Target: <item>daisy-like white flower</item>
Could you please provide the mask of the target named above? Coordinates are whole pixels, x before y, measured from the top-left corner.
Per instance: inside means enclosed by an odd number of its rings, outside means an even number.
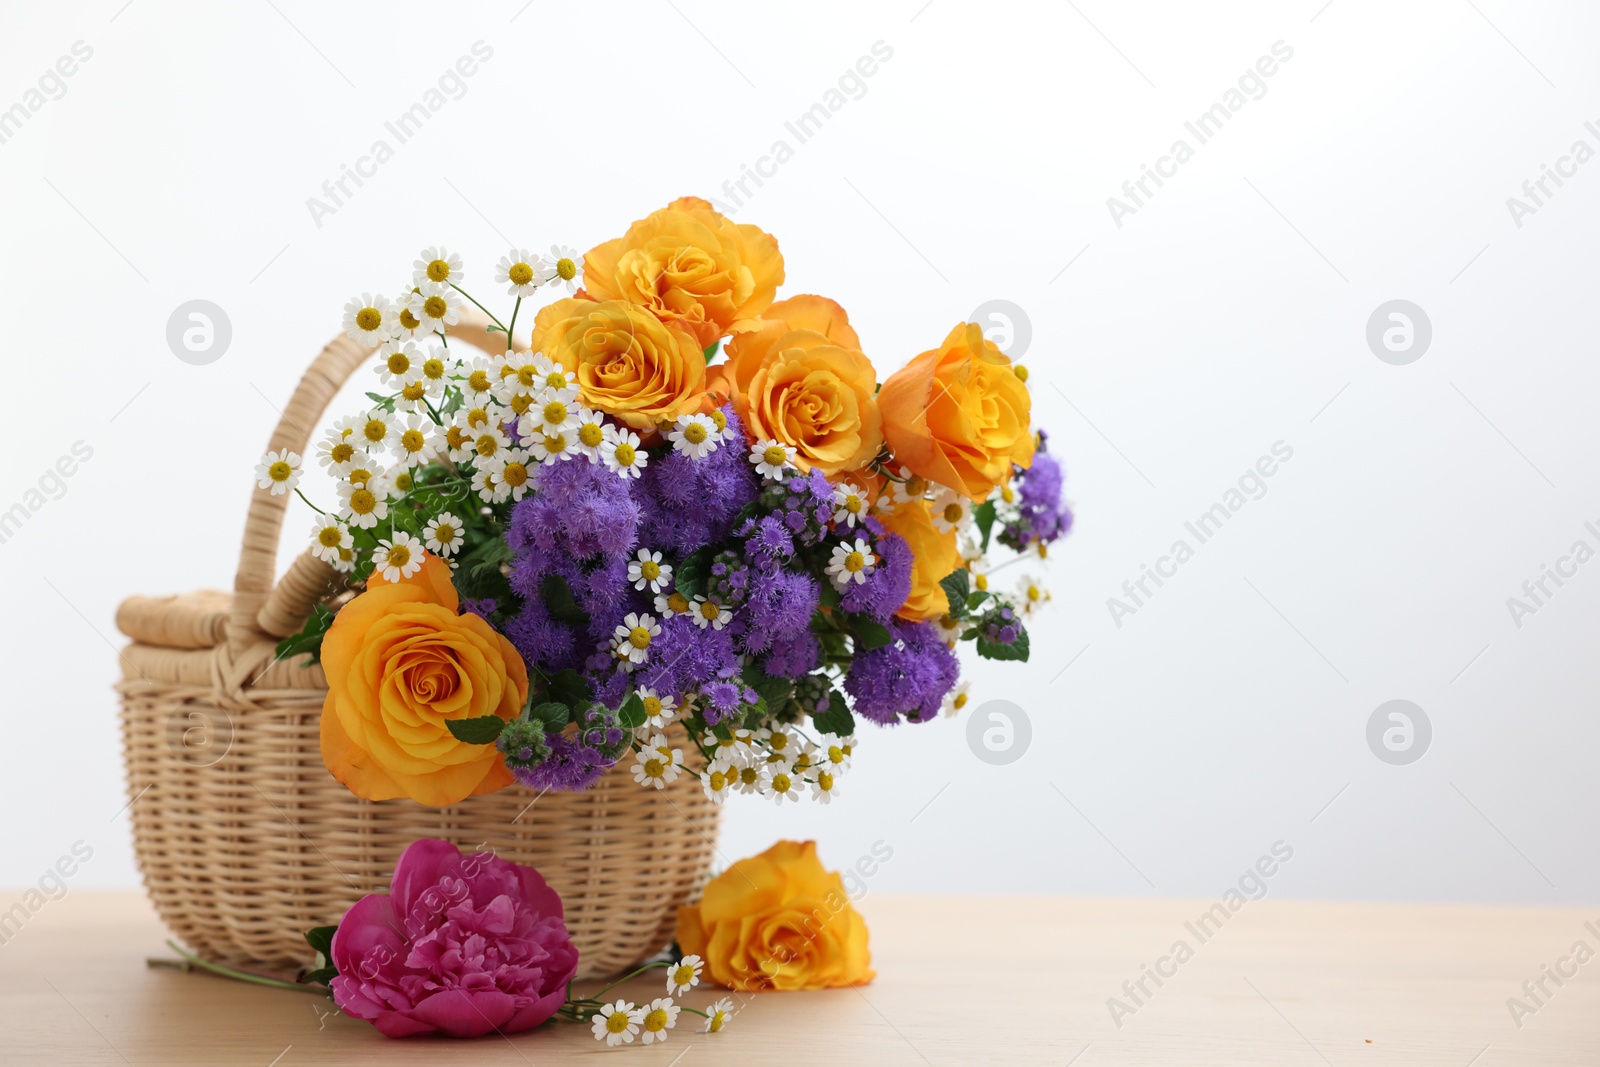
[[[869,506],[869,500],[865,491],[853,483],[845,482],[834,487],[833,501],[835,506],[833,521],[838,524],[853,528],[867,517]]]
[[[629,561],[628,566],[627,580],[633,583],[636,590],[643,590],[648,586],[652,594],[658,594],[671,584],[673,568],[668,564],[662,563],[662,552],[639,548],[636,559]]]
[[[348,336],[363,344],[377,346],[389,339],[394,320],[395,308],[384,296],[363,292],[359,297],[353,298],[345,304],[342,328]]]
[[[355,567],[355,557],[353,548],[339,550],[337,560],[331,564],[337,573],[352,573]]]
[[[312,534],[312,552],[318,558],[332,564],[338,564],[342,550],[350,550],[353,546],[353,539],[347,528],[336,520],[331,518],[325,518],[314,524]]]
[[[464,527],[461,521],[450,512],[442,512],[427,523],[423,530],[423,538],[427,550],[446,559],[459,551],[464,541]]]
[[[854,737],[844,738],[825,734],[820,740],[816,762],[819,767],[841,773],[849,769],[854,741]]]
[[[866,539],[858,537],[854,542],[846,541],[834,546],[826,572],[839,590],[847,590],[851,583],[862,584],[873,572],[876,565],[876,558]]]
[[[898,479],[890,482],[891,497],[894,504],[898,505],[925,498],[931,487],[927,480],[915,474],[902,465],[898,470]]]
[[[605,438],[600,447],[602,458],[606,466],[626,479],[640,477],[648,461],[648,455],[640,446],[640,439],[636,433],[626,429],[608,425],[605,431]]]
[[[760,768],[753,764],[746,764],[737,769],[734,786],[741,794],[758,795],[763,792],[764,782]]]
[[[721,442],[721,435],[711,417],[703,414],[682,415],[675,421],[675,428],[666,436],[676,450],[696,459],[700,459],[716,449]]]
[[[373,555],[374,571],[381,574],[387,582],[397,582],[414,574],[422,567],[425,556],[423,544],[408,532],[396,531],[392,540],[380,539],[378,548]]]
[[[517,428],[521,437],[528,438],[541,434],[561,434],[575,428],[576,404],[556,399],[549,399],[536,404],[520,417]]]
[[[714,803],[719,804],[725,801],[737,780],[737,773],[732,764],[724,760],[719,759],[710,762],[700,776],[702,788],[708,798]]]
[[[464,408],[457,413],[457,420],[461,426],[475,436],[486,428],[492,427],[497,429],[512,418],[510,412],[497,403],[491,401]]]
[[[533,394],[541,389],[543,378],[550,361],[540,354],[531,352],[508,352],[502,356],[497,371],[496,391],[503,399],[519,391],[524,391]]]
[[[949,614],[941,615],[936,621],[941,635],[949,648],[955,649],[965,621]]]
[[[1042,540],[1035,540],[1030,548],[1029,553],[1042,561],[1048,559],[1048,543]]]
[[[351,465],[364,455],[350,438],[341,436],[333,431],[317,444],[317,455],[320,465],[336,476],[341,475],[350,469]]]
[[[386,470],[381,478],[373,480],[372,484],[375,490],[381,485],[383,493],[391,497],[402,497],[413,489],[413,475],[411,466],[401,462]]]
[[[550,464],[571,458],[578,450],[576,435],[569,430],[550,433],[540,433],[533,436],[529,443],[529,449],[534,459],[541,463]]]
[[[720,441],[726,442],[732,440],[734,435],[728,426],[726,413],[720,408],[715,408],[708,414],[716,428]]]
[[[652,688],[644,687],[637,690],[644,708],[648,726],[657,730],[662,729],[675,718],[677,707],[675,699],[670,695],[660,695]]]
[[[503,453],[503,460],[497,473],[499,481],[504,485],[506,492],[512,500],[520,501],[530,489],[535,487],[534,476],[528,465],[529,453],[522,449],[513,448]]]
[[[647,1006],[642,1009],[644,1013],[641,1022],[643,1028],[642,1043],[647,1045],[653,1041],[666,1041],[667,1032],[674,1027],[681,1009],[673,1003],[671,998],[664,997],[655,999]]]
[[[302,459],[298,454],[287,449],[266,453],[256,467],[255,472],[259,488],[270,490],[271,495],[284,495],[297,486],[301,476],[300,470]]]
[[[943,701],[943,711],[946,716],[954,716],[963,709],[969,701],[970,681],[963,679],[946,695]]]
[[[480,462],[475,469],[470,488],[486,503],[497,503],[503,501],[509,494],[509,490],[499,478],[498,465],[492,462]]]
[[[602,459],[602,449],[606,439],[606,424],[600,414],[580,405],[576,409],[574,417],[575,427],[576,449],[592,459]]]
[[[413,283],[419,287],[428,282],[439,285],[450,284],[458,284],[464,278],[463,265],[460,256],[449,252],[442,246],[430,246],[422,250],[418,259],[414,263]]]
[[[390,330],[391,338],[397,342],[409,342],[414,343],[426,340],[431,333],[431,327],[410,310],[404,302],[404,293],[396,304],[394,318]]]
[[[510,446],[509,440],[496,423],[473,429],[470,449],[476,458],[475,462],[481,464],[485,462],[496,463],[501,459],[503,454]]]
[[[430,347],[425,353],[419,368],[420,376],[426,387],[428,397],[442,397],[450,378],[452,361],[446,351],[437,347]]]
[[[569,295],[575,292],[581,281],[583,257],[572,248],[560,245],[552,245],[546,271],[547,279],[557,287],[564,287]]]
[[[781,807],[785,801],[798,803],[801,797],[801,790],[804,784],[803,780],[792,772],[788,765],[781,762],[768,764],[761,769],[761,792],[770,797]]]
[[[494,270],[494,279],[497,283],[506,284],[508,295],[519,298],[531,297],[544,279],[540,271],[540,259],[526,249],[514,248],[506,255],[501,257]]]
[[[554,399],[566,402],[576,401],[579,391],[576,374],[542,355],[535,361],[542,371],[536,385],[540,388],[542,400]]]
[[[752,445],[749,451],[749,462],[755,466],[757,473],[773,481],[781,481],[791,469],[797,451],[792,447],[771,439],[763,439]]]
[[[494,373],[495,360],[480,356],[460,368],[460,385],[467,398],[472,401],[485,402],[491,397],[498,380]]]
[[[669,594],[657,594],[655,598],[655,606],[657,611],[663,618],[667,618],[688,613],[692,606],[688,598],[679,592],[675,591]]]
[[[364,420],[361,415],[347,415],[336,421],[328,430],[329,436],[337,436],[343,439],[348,439],[355,435]]]
[[[418,287],[406,296],[406,306],[429,333],[443,333],[446,327],[452,326],[461,321],[461,297],[457,296],[455,290],[446,285],[434,285],[430,283]]]
[[[833,798],[838,795],[837,778],[833,772],[826,770],[818,770],[810,782],[813,799],[824,804],[830,803]]]
[[[369,530],[388,517],[388,506],[381,484],[374,486],[368,483],[341,482],[338,487],[342,506],[339,517],[349,525]]]
[[[637,760],[633,769],[633,776],[636,783],[662,789],[677,778],[680,772],[680,764],[653,748],[648,747],[641,750],[637,755]]]
[[[378,355],[378,365],[373,369],[385,385],[397,389],[416,376],[416,369],[422,358],[415,344],[404,342],[391,341],[382,346]]]
[[[401,412],[419,413],[426,410],[429,393],[429,385],[419,372],[414,371],[400,388],[394,404],[397,414]]]
[[[942,533],[964,533],[972,523],[972,506],[968,499],[947,488],[940,488],[934,497],[931,509],[931,517],[936,528]]]
[[[424,463],[433,458],[435,454],[433,439],[439,428],[428,416],[412,413],[396,427],[397,432],[393,439],[393,449],[396,456],[408,467]]]
[[[1018,596],[1023,616],[1030,616],[1041,610],[1046,603],[1051,600],[1051,595],[1037,579],[1031,576],[1023,576],[1018,583]]]
[[[692,602],[689,614],[697,627],[704,629],[708,626],[720,632],[731,620],[731,612],[720,604],[701,595],[697,595]]]
[[[472,456],[471,445],[472,439],[457,419],[438,429],[433,443],[436,455],[443,454],[455,463],[463,463]]]
[[[361,422],[356,434],[361,447],[368,452],[375,452],[381,449],[392,447],[398,434],[398,429],[395,417],[377,407],[368,412]]]
[[[730,998],[723,997],[715,1001],[706,1008],[706,1020],[701,1032],[712,1033],[719,1032],[723,1029],[734,1014],[734,1005]]]
[[[700,956],[692,954],[684,957],[675,964],[668,968],[666,984],[669,995],[679,996],[688,991],[698,984],[699,977],[704,967],[704,961]]]
[[[615,627],[614,636],[618,655],[635,664],[642,663],[647,658],[652,639],[660,635],[661,627],[652,616],[646,613],[629,613],[624,618],[623,622]]]
[[[608,1046],[631,1043],[639,1032],[643,1012],[630,1002],[620,999],[614,1003],[602,1006],[593,1017],[592,1032],[597,1040],[604,1040]]]

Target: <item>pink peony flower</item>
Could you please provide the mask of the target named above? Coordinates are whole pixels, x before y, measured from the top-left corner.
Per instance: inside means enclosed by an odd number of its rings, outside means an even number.
[[[330,982],[336,1003],[346,1014],[369,1020],[389,1038],[434,1033],[462,1037],[523,1032],[544,1023],[562,1006],[579,957],[564,924],[562,902],[534,868],[503,860],[486,851],[464,856],[453,843],[426,838],[410,844],[396,865],[389,895],[370,894],[351,907],[339,925],[331,946],[332,963],[340,973]]]

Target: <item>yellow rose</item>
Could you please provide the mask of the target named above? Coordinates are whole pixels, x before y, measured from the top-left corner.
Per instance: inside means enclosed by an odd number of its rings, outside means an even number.
[[[457,803],[469,795],[501,790],[513,780],[496,746],[463,743],[450,734],[446,721],[492,715],[511,720],[520,714],[528,693],[527,668],[515,648],[478,615],[460,615],[448,564],[429,553],[422,568],[410,578],[391,584],[375,573],[365,591],[340,609],[322,643],[321,660],[329,687],[321,718],[321,744],[324,761],[333,776],[358,796],[372,801],[406,797],[434,807]]]
[[[878,515],[886,529],[903,537],[913,552],[912,584],[908,598],[896,614],[903,619],[918,621],[942,616],[949,610],[948,599],[939,582],[963,564],[954,530],[942,532],[934,525],[929,504],[922,500],[895,503],[892,512]]]
[[[1031,397],[1008,359],[974,322],[955,326],[939,348],[922,353],[886,380],[877,396],[885,435],[898,463],[931,482],[957,490],[977,502],[985,499],[996,486],[1008,482],[1013,464],[1030,466],[1035,446],[1030,427]]]
[[[795,447],[798,466],[804,471],[814,465],[830,475],[862,466],[876,455],[882,443],[881,417],[875,400],[876,372],[863,352],[842,308],[825,298],[804,295],[774,306],[764,318],[741,324],[729,344],[725,370],[709,379],[709,388],[730,394],[752,440],[772,438]]]
[[[705,388],[705,358],[695,338],[685,331],[662,323],[642,307],[618,301],[597,302],[569,298],[550,304],[537,313],[531,346],[576,374],[581,403],[612,416],[631,427],[647,433],[698,407]]]
[[[838,874],[825,871],[817,856],[814,842],[780,841],[761,855],[741,860],[708,884],[700,903],[679,908],[677,935],[682,952],[704,958],[710,978],[725,986],[744,991],[814,989],[864,985],[873,978],[865,922],[852,906]]]
[[[594,247],[584,257],[584,292],[598,300],[620,300],[645,308],[662,321],[682,327],[695,336],[702,350],[726,334],[734,322],[759,316],[772,301],[777,287],[784,279],[784,265],[776,239],[753,225],[733,223],[703,200],[685,196],[632,225],[624,236]]]

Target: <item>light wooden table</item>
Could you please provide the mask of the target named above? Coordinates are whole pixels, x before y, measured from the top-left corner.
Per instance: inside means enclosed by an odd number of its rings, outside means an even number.
[[[868,895],[859,905],[870,923],[877,980],[865,989],[754,996],[722,1035],[697,1034],[686,1014],[666,1045],[606,1050],[581,1026],[558,1024],[510,1039],[390,1041],[314,996],[145,966],[146,956],[167,954],[164,932],[140,894],[75,890],[41,909],[0,950],[0,1064],[244,1065],[286,1067],[316,1064],[548,1064],[585,1056],[613,1056],[612,1064],[756,1065],[1045,1064],[1097,1067],[1114,1064],[1335,1065],[1437,1064],[1452,1067],[1600,1065],[1600,959],[1591,960],[1561,986],[1545,977],[1547,997],[1516,1026],[1506,1001],[1515,995],[1535,1007],[1522,988],[1583,943],[1600,951],[1600,911],[1265,901],[1249,903],[1203,943],[1190,928],[1211,902]],[[1138,1005],[1121,987],[1159,962],[1180,939],[1195,951],[1160,987],[1148,977]],[[1114,1023],[1106,1001],[1115,995],[1137,1010]],[[658,976],[635,980],[634,999],[657,995]]]

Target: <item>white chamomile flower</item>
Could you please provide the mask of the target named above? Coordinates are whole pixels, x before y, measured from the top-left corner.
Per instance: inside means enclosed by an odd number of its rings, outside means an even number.
[[[797,451],[792,446],[786,445],[772,439],[763,439],[752,445],[748,455],[758,474],[775,481],[781,481],[791,469]]]
[[[664,997],[655,999],[647,1006],[642,1009],[643,1015],[641,1022],[643,1029],[641,1044],[649,1044],[653,1041],[664,1042],[667,1038],[667,1031],[674,1028],[681,1009],[669,998]]]
[[[605,439],[600,446],[602,458],[606,466],[626,479],[640,477],[648,461],[648,455],[640,446],[640,437],[630,430],[608,425],[605,432]]]
[[[898,480],[891,480],[890,485],[892,503],[897,505],[926,498],[931,487],[927,480],[915,474],[902,465],[898,471]]]
[[[579,391],[576,374],[544,356],[540,355],[535,362],[541,372],[536,384],[540,390],[540,399],[547,400],[553,399],[568,402],[576,401]]]
[[[463,265],[460,255],[448,252],[443,246],[430,246],[422,250],[418,259],[414,263],[413,283],[419,287],[427,283],[440,285],[451,284],[459,284],[464,278]]]
[[[348,439],[356,435],[364,421],[364,417],[360,415],[347,415],[336,421],[328,430],[329,436],[336,436],[342,439]]]
[[[629,561],[627,579],[633,583],[636,590],[643,590],[648,585],[652,593],[658,594],[671,583],[673,567],[662,562],[662,554],[658,551],[653,552],[646,548],[639,548],[636,559]]]
[[[426,340],[431,334],[431,327],[417,316],[404,302],[404,293],[396,304],[394,316],[390,331],[390,335],[395,342],[409,342],[414,343]]]
[[[542,388],[545,367],[550,363],[541,354],[529,352],[515,352],[503,354],[496,372],[496,393],[503,401],[520,392],[525,392],[532,396]]]
[[[300,470],[302,459],[298,454],[287,449],[266,453],[256,467],[255,472],[259,488],[270,490],[271,495],[284,495],[297,486],[301,476]]]
[[[547,280],[564,289],[571,295],[581,283],[581,277],[583,266],[583,257],[570,247],[552,244],[546,270]]]
[[[760,771],[761,781],[761,793],[770,797],[781,807],[785,801],[798,803],[801,797],[801,789],[805,783],[800,777],[792,773],[787,764],[780,762],[765,765]]]
[[[509,440],[496,423],[472,429],[470,449],[475,456],[475,462],[481,465],[487,463],[491,464],[498,463],[506,450],[510,448]]]
[[[393,438],[393,451],[400,461],[409,467],[424,463],[433,458],[435,454],[433,439],[439,428],[429,417],[412,413],[396,426],[397,432]]]
[[[733,785],[741,794],[750,795],[760,795],[763,791],[764,784],[761,769],[754,764],[744,763],[737,768]]]
[[[809,781],[813,799],[824,804],[830,803],[832,799],[838,795],[837,778],[835,773],[824,768],[815,772],[814,777]]]
[[[529,441],[529,448],[533,457],[541,463],[550,464],[571,458],[578,450],[578,440],[575,432],[570,429],[549,433],[542,432],[533,435]]]
[[[471,447],[472,439],[458,420],[438,429],[433,443],[436,455],[441,454],[446,455],[452,462],[463,463],[472,456]]]
[[[390,497],[402,497],[410,492],[413,487],[413,467],[403,461],[385,471],[380,478],[373,480],[372,484],[375,489],[381,485],[383,494]]]
[[[1042,561],[1048,559],[1048,543],[1042,540],[1035,540],[1032,544],[1029,550],[1029,554]]]
[[[519,298],[531,297],[544,279],[540,272],[540,260],[526,249],[514,248],[506,255],[501,257],[494,270],[494,280],[498,283],[507,284],[507,294]]]
[[[499,428],[511,418],[509,411],[493,401],[489,401],[469,407],[465,407],[457,413],[456,417],[459,424],[474,436],[487,427]]]
[[[496,361],[480,356],[460,368],[460,383],[464,394],[469,400],[484,402],[490,399],[499,380],[495,372]]]
[[[853,528],[868,516],[869,502],[865,491],[853,483],[845,482],[834,487],[833,500],[835,507],[832,520],[837,524]]]
[[[325,518],[314,524],[312,535],[312,552],[319,559],[332,564],[338,564],[342,550],[350,550],[353,546],[353,539],[347,528],[333,518]]]
[[[708,799],[717,804],[724,802],[737,781],[738,775],[731,763],[722,759],[717,759],[710,762],[700,776],[702,788]]]
[[[502,453],[503,460],[497,472],[499,482],[504,486],[505,492],[501,499],[508,495],[514,500],[521,501],[529,490],[536,487],[533,471],[528,466],[529,454],[526,450],[514,448]]]
[[[430,397],[439,397],[443,395],[451,377],[452,361],[444,349],[437,347],[430,347],[424,354],[419,370],[419,374]]]
[[[666,435],[676,450],[696,459],[700,459],[716,449],[721,441],[721,435],[715,423],[710,416],[702,414],[681,415],[676,421],[674,429]]]
[[[363,344],[377,346],[389,339],[395,315],[395,307],[384,296],[363,292],[359,297],[353,298],[345,304],[342,328],[348,336]]]
[[[848,770],[851,762],[851,754],[854,743],[854,737],[842,738],[832,735],[824,735],[820,740],[816,760],[816,766],[831,770],[837,774]]]
[[[698,955],[691,954],[686,956],[667,969],[667,992],[676,997],[688,991],[698,984],[699,977],[704,967],[704,960]]]
[[[393,402],[397,414],[404,412],[420,413],[427,409],[429,396],[429,385],[418,371],[414,371],[400,387],[398,395]]]
[[[365,455],[352,439],[335,433],[331,433],[317,445],[318,462],[332,474],[337,476],[345,474],[359,459],[365,459]]]
[[[355,567],[355,557],[353,548],[339,550],[337,560],[332,563],[334,570],[339,573],[347,574],[353,572]]]
[[[591,459],[601,459],[603,446],[606,438],[606,425],[601,414],[579,405],[574,414],[575,427],[576,449]]]
[[[408,381],[417,376],[417,369],[422,357],[414,343],[391,341],[382,346],[378,355],[378,363],[374,370],[384,384],[394,389],[399,389]]]
[[[447,327],[459,323],[461,313],[461,300],[454,290],[446,286],[429,283],[421,286],[406,296],[405,306],[422,325],[427,333],[443,333]]]
[[[423,544],[408,532],[396,531],[392,540],[379,540],[379,547],[373,554],[374,572],[381,574],[386,581],[397,582],[416,573],[423,564],[425,554]]]
[[[931,517],[936,528],[942,533],[964,533],[972,523],[972,504],[967,498],[947,488],[940,488],[934,497],[931,509]]]
[[[731,620],[731,612],[713,600],[697,595],[692,602],[690,613],[692,620],[698,628],[704,629],[708,626],[720,632]]]
[[[517,430],[522,437],[527,438],[542,434],[559,434],[575,428],[576,403],[551,398],[536,404],[520,417]]]
[[[472,478],[471,487],[485,503],[497,503],[503,501],[509,494],[509,488],[499,479],[498,464],[480,461],[476,467]]]
[[[680,772],[680,765],[671,758],[652,747],[647,747],[639,751],[633,771],[633,776],[636,783],[662,790],[669,783],[676,780]]]
[[[1040,610],[1052,597],[1038,579],[1031,576],[1023,576],[1018,583],[1018,598],[1023,616],[1030,616]]]
[[[676,717],[677,705],[675,699],[670,695],[660,695],[653,688],[643,687],[638,690],[645,713],[648,726],[658,730],[662,729]]]
[[[946,716],[953,716],[962,711],[969,701],[970,681],[963,679],[945,696],[943,703],[943,711]]]
[[[851,583],[863,584],[876,567],[876,558],[865,538],[857,538],[854,542],[846,541],[834,546],[826,571],[838,589],[847,590]]]
[[[687,614],[692,606],[689,600],[682,593],[675,591],[669,594],[657,594],[655,598],[655,606],[658,613],[664,618],[670,618],[677,615]]]
[[[423,530],[423,538],[427,550],[446,559],[459,551],[464,541],[464,528],[461,520],[449,512],[442,512],[427,523]]]
[[[374,452],[393,446],[394,440],[398,435],[398,426],[394,417],[381,409],[374,408],[363,418],[356,434],[363,451]]]
[[[965,621],[949,614],[943,614],[936,620],[940,633],[949,648],[956,648]]]
[[[706,1008],[707,1017],[701,1032],[712,1033],[720,1032],[735,1013],[732,999],[724,997],[715,1001]]]
[[[620,999],[612,1004],[602,1006],[593,1017],[592,1032],[596,1040],[604,1040],[608,1046],[631,1043],[639,1032],[643,1012],[630,1002]]]
[[[726,413],[720,408],[715,408],[708,414],[716,428],[719,441],[728,442],[734,440],[735,434],[729,427]]]
[[[623,622],[615,627],[614,635],[617,654],[635,664],[642,663],[647,658],[652,639],[660,635],[661,627],[652,616],[646,613],[629,613],[624,618]]]

